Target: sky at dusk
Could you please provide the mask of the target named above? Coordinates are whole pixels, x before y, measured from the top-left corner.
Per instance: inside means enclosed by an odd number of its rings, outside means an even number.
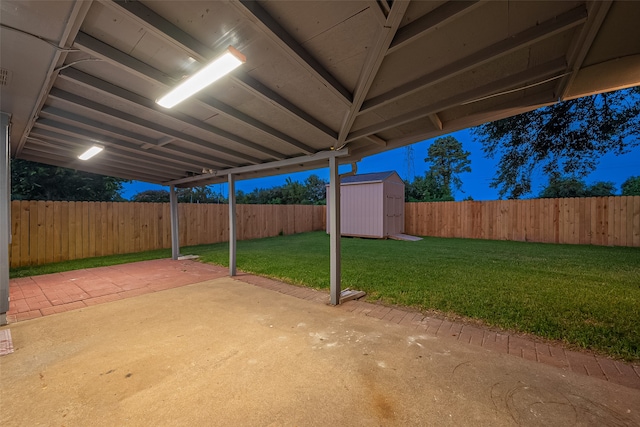
[[[484,156],[480,143],[474,141],[469,129],[450,134],[462,143],[465,150],[470,152],[471,166],[472,172],[460,175],[463,182],[462,190],[454,194],[457,201],[470,196],[475,200],[498,200],[498,191],[490,187],[490,183],[495,174],[498,159],[489,159]],[[640,147],[636,147],[627,154],[619,156],[611,154],[602,157],[597,168],[583,180],[588,184],[598,181],[611,181],[616,184],[617,192],[620,193],[620,186],[628,177],[640,175]],[[358,164],[358,173],[368,173],[395,170],[403,179],[407,179],[408,171],[407,148],[400,148],[365,158]],[[329,180],[329,168],[256,179],[236,181],[236,189],[249,192],[256,188],[268,188],[284,184],[287,177],[302,182],[311,174],[315,174],[324,179]],[[413,149],[413,164],[411,168],[415,176],[424,174],[428,166],[424,161],[429,146],[434,140],[427,140],[412,145]],[[168,189],[168,187],[134,181],[124,186],[123,196],[127,199],[139,192],[151,189]],[[548,182],[548,178],[539,172],[534,178],[532,187],[533,192],[524,197],[530,198],[537,196]],[[226,197],[228,192],[226,184],[216,184],[211,187],[214,192],[221,193]],[[344,165],[341,169],[350,170],[350,166]]]

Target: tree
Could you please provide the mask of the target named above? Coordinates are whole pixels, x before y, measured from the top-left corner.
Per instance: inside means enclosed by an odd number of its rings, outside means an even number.
[[[274,187],[267,189],[259,188],[247,193],[240,191],[237,192],[236,199],[239,204],[326,204],[326,186],[327,182],[316,175],[310,175],[303,184],[288,177],[284,185]]]
[[[576,177],[563,177],[557,174],[553,174],[549,181],[547,187],[543,189],[539,196],[541,198],[556,198],[579,197],[606,197],[615,195],[615,184],[612,182],[606,182],[602,181],[596,182],[589,186],[586,185],[584,181]]]
[[[563,175],[585,176],[594,169],[602,155],[611,152],[621,155],[640,143],[640,87],[570,100],[477,127],[472,130],[474,137],[482,143],[484,151],[489,158],[499,157],[498,171],[490,186],[499,189],[500,197],[518,198],[531,191],[531,179],[533,172],[540,168],[548,175],[555,173]]]
[[[138,193],[131,197],[131,201],[136,202],[166,203],[170,202],[170,195],[169,191],[165,190],[148,190]]]
[[[632,176],[627,179],[621,186],[623,196],[640,196],[640,176]]]
[[[451,193],[449,188],[445,186],[442,177],[436,176],[433,172],[429,171],[423,177],[417,176],[412,183],[405,182],[405,200],[409,202],[451,201],[455,200]]]
[[[186,188],[177,188],[176,191],[177,199],[179,203],[227,203],[227,199],[222,196],[221,194],[213,192],[209,187],[203,186],[198,187]],[[135,202],[145,202],[168,203],[170,200],[170,193],[166,190],[147,190],[133,195],[131,200]]]
[[[306,193],[306,199],[310,204],[319,205],[326,204],[326,189],[327,181],[318,177],[317,175],[313,174],[308,177],[305,181]]]
[[[100,175],[18,159],[14,159],[11,163],[11,191],[13,200],[54,200],[77,201],[123,201],[121,193],[123,186],[128,180]]]
[[[454,191],[460,189],[462,182],[458,175],[465,172],[471,172],[469,156],[470,152],[464,151],[460,142],[453,137],[447,136],[435,140],[428,150],[428,156],[424,161],[431,164],[429,172],[435,180],[440,180],[444,191],[448,190],[448,194],[452,195]]]
[[[548,184],[539,195],[540,198],[557,198],[580,197],[584,197],[586,192],[586,185],[584,181],[574,177],[563,177],[555,175],[551,177]]]
[[[616,191],[615,184],[612,182],[608,182],[600,181],[593,184],[587,188],[586,193],[586,197],[605,197],[614,196]]]

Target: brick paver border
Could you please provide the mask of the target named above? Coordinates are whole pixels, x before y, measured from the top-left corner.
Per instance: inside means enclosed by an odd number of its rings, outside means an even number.
[[[640,390],[640,365],[628,364],[586,352],[571,351],[559,345],[550,344],[520,335],[492,330],[473,325],[432,316],[426,316],[420,312],[404,308],[392,307],[364,301],[353,300],[339,305],[336,309],[380,319],[385,322],[402,325],[428,335],[448,340],[457,341],[468,345],[479,346],[500,353],[508,354],[535,362],[553,366],[562,369],[608,381],[628,387]],[[299,298],[327,304],[329,300],[327,292],[287,284],[274,280],[249,274],[239,273],[237,280]]]

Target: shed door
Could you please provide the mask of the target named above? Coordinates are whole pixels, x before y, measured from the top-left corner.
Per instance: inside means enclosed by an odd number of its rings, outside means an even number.
[[[403,209],[404,199],[395,195],[394,200],[394,226],[392,230],[393,234],[397,234],[402,233],[404,227],[403,226],[404,219],[403,216]]]
[[[402,197],[390,195],[386,195],[385,200],[384,235],[387,236],[402,233],[404,227],[403,226],[403,205],[404,201]]]
[[[386,236],[394,234],[394,224],[395,220],[394,215],[395,208],[394,203],[394,197],[390,195],[385,195],[384,214],[384,226],[383,235]]]

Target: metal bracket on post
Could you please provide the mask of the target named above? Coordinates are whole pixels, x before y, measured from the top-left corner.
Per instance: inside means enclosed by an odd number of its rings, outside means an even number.
[[[231,174],[228,175],[229,205],[229,275],[232,277],[236,275],[236,209],[235,186],[235,176]]]
[[[341,235],[340,222],[340,178],[338,168],[338,159],[335,157],[329,157],[330,175],[329,205],[330,237],[330,300],[332,305],[337,305],[340,303],[341,289],[341,264],[340,239]]]
[[[172,259],[177,260],[179,256],[180,249],[179,244],[179,227],[178,208],[178,204],[177,195],[175,189],[172,184],[170,187],[170,216],[171,220],[172,252]]]

